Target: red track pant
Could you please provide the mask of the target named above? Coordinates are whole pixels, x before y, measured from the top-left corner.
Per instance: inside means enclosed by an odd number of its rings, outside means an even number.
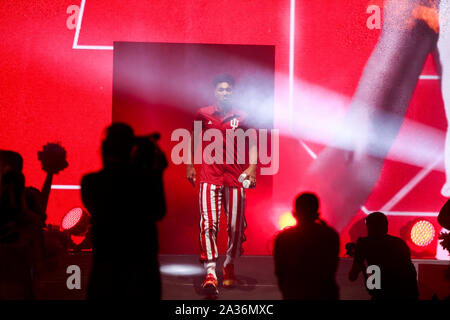
[[[233,258],[239,256],[243,253],[242,244],[245,240],[244,232],[246,227],[245,213],[246,199],[244,187],[230,187],[222,186],[206,183],[201,183],[199,192],[200,222],[200,233],[201,261],[213,261],[218,258],[217,239],[222,203],[227,217],[228,247],[227,255]]]

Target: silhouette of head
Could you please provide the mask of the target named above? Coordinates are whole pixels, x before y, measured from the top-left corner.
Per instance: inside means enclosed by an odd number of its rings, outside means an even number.
[[[23,158],[19,153],[7,150],[0,150],[0,209],[0,214],[0,224],[13,219],[13,216],[17,215],[17,210],[21,208],[21,197],[23,193],[25,182],[25,178],[22,172],[23,166]]]
[[[319,216],[318,210],[319,208],[319,200],[315,194],[311,193],[303,193],[298,195],[295,201],[295,208],[294,215],[299,221],[310,222],[314,222]]]
[[[13,151],[7,150],[0,150],[0,173],[5,172],[11,170],[15,172],[22,172],[23,166],[23,160],[22,156],[18,153]]]
[[[19,189],[23,188],[24,182],[24,177],[22,173],[23,165],[23,160],[22,156],[18,153],[13,151],[7,150],[0,150],[0,194],[2,193],[1,189],[10,184],[17,185]]]
[[[135,142],[135,138],[133,130],[130,126],[124,123],[114,123],[106,129],[106,137],[102,143],[102,155],[104,164],[106,165],[114,163],[130,163],[131,152]]]
[[[382,236],[387,234],[388,232],[388,221],[386,215],[381,212],[373,212],[367,216],[365,220],[367,229],[368,236]]]

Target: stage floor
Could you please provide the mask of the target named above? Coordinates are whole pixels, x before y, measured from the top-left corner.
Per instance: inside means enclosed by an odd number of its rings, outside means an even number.
[[[273,256],[244,256],[236,260],[235,269],[239,284],[234,289],[219,288],[218,300],[276,300],[281,299],[281,295],[274,272]],[[161,274],[163,287],[163,299],[172,300],[197,300],[206,298],[201,292],[201,284],[204,278],[204,272],[197,255],[160,255]],[[430,299],[435,292],[440,297],[450,294],[450,282],[445,283],[439,275],[445,271],[449,262],[436,260],[413,260],[418,274],[423,277],[419,279],[419,289],[421,293],[421,299]],[[365,288],[361,273],[358,280],[354,282],[348,281],[348,274],[353,260],[349,258],[341,258],[339,264],[337,275],[337,280],[340,290],[340,300],[367,300],[371,298]],[[222,275],[221,271],[224,258],[222,255],[218,260],[217,274],[220,282]],[[429,278],[431,273],[433,277]]]
[[[218,300],[275,300],[282,299],[276,281],[272,256],[243,256],[235,262],[238,285],[232,289],[219,288]],[[201,290],[201,284],[204,278],[204,271],[198,255],[168,255],[164,254],[159,256],[162,282],[162,300],[201,300],[206,299]],[[66,285],[68,275],[64,266],[45,276],[43,280],[42,293],[40,299],[75,300],[85,299],[86,295],[91,264],[91,252],[71,253],[65,265],[76,265],[80,267],[82,276],[81,289],[69,290]],[[428,260],[412,260],[418,271],[420,299],[430,299],[436,293],[440,299],[450,295],[450,282],[444,278],[444,274],[448,267],[450,261]],[[352,259],[341,257],[337,274],[337,282],[340,288],[340,299],[345,300],[366,300],[370,298],[365,289],[361,274],[357,281],[353,282],[348,281],[347,276],[352,264]],[[220,281],[222,276],[221,268],[225,257],[221,256],[218,262],[217,273]]]
[[[235,261],[235,270],[238,280],[238,284],[234,289],[219,288],[218,300],[277,300],[281,299],[281,294],[277,285],[277,281],[274,271],[274,265],[272,256],[244,256]],[[202,266],[199,262],[199,256],[195,255],[161,255],[160,259],[162,283],[163,283],[163,299],[174,300],[197,300],[206,298],[202,293],[201,284],[204,279],[204,273]],[[352,263],[351,259],[341,258],[337,275],[337,281],[340,288],[341,299],[345,299],[366,300],[370,298],[363,285],[362,278],[354,282],[347,281],[347,275]],[[222,265],[225,257],[221,256],[218,261],[217,274],[219,281],[222,279]]]

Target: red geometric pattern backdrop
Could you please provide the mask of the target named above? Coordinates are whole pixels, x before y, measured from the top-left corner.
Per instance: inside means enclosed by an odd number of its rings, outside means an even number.
[[[0,139],[0,148],[18,150],[23,156],[27,185],[40,187],[45,178],[36,154],[46,142],[58,142],[67,149],[69,167],[54,178],[55,189],[51,192],[48,209],[48,223],[59,225],[64,214],[81,203],[78,187],[82,175],[100,168],[100,143],[104,128],[112,121],[113,41],[180,43],[266,45],[275,46],[274,127],[284,126],[281,116],[302,104],[312,108],[322,99],[332,107],[336,106],[336,117],[342,115],[353,95],[365,64],[380,34],[380,29],[367,29],[367,7],[374,4],[382,7],[383,1],[272,0],[248,1],[205,0],[181,1],[156,0],[152,1],[46,0],[38,1],[10,0],[0,2]],[[272,198],[257,189],[248,194],[248,227],[246,249],[247,254],[270,254],[273,235],[278,229],[278,217],[290,208],[303,172],[314,161],[311,155],[319,153],[326,144],[322,142],[303,140],[310,153],[295,138],[282,134],[280,138],[280,170],[273,178]],[[387,159],[378,183],[364,207],[370,210],[381,209],[390,203],[388,212],[437,212],[446,200],[438,193],[444,181],[442,163],[428,169]],[[447,126],[438,80],[433,77],[419,80],[406,118],[436,129],[442,141]],[[160,226],[160,245],[162,253],[197,253],[197,225],[183,226],[190,231],[179,236],[173,233],[173,225],[184,212],[171,212],[169,202],[169,214]],[[343,244],[351,238],[352,227],[366,215],[361,211],[341,234]],[[392,233],[397,234],[410,217],[392,217]],[[391,201],[419,173],[420,178],[412,188]],[[430,58],[423,71],[423,75],[437,75]],[[166,154],[170,156],[170,145],[161,145]],[[436,226],[434,216],[427,218]],[[186,183],[183,176],[179,183]]]

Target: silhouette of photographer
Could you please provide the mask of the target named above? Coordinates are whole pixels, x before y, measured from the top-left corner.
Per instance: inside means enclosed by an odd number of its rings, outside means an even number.
[[[401,239],[388,234],[388,221],[386,216],[380,212],[373,212],[366,217],[367,237],[361,237],[357,240],[354,260],[353,265],[349,273],[349,281],[356,281],[360,272],[366,273],[365,262],[368,266],[373,265],[379,266],[380,270],[381,287],[378,289],[370,289],[368,290],[374,300],[405,299],[409,299],[414,300],[418,299],[417,274],[412,262],[409,248],[405,242]]]
[[[157,136],[136,137],[131,127],[122,123],[115,123],[106,129],[106,137],[102,143],[102,156],[104,168],[98,172],[84,176],[81,185],[81,191],[83,203],[91,215],[91,230],[93,253],[93,264],[88,291],[88,299],[135,299],[158,300],[161,296],[161,287],[158,261],[157,257],[158,247],[156,221],[162,219],[166,210],[162,179],[162,173],[167,165],[167,160],[156,144]]]

